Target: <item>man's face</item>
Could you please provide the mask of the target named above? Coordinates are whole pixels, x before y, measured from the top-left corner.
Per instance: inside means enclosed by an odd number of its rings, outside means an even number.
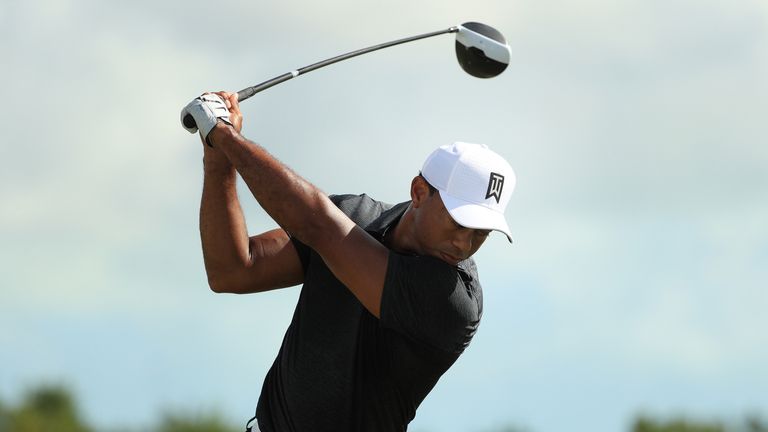
[[[416,234],[420,254],[434,256],[454,266],[459,262],[471,256],[481,247],[491,231],[474,229],[464,227],[455,222],[445,207],[437,191],[433,193],[422,194],[414,198]]]

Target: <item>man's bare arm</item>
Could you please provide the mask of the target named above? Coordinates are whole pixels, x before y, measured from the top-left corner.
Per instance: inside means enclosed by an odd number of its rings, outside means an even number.
[[[200,230],[205,267],[210,287],[214,291],[240,294],[257,292],[296,285],[303,282],[303,270],[297,254],[286,232],[280,229],[271,231],[249,238],[244,217],[237,195],[235,169],[220,151],[206,147],[204,159],[204,183],[200,209]]]
[[[319,253],[335,276],[348,287],[351,291],[372,314],[378,317],[388,256],[388,250],[359,227],[334,205],[324,193],[278,161],[261,147],[245,139],[233,127],[221,122],[208,135],[216,150],[221,150],[240,174],[261,206],[281,227]],[[226,95],[233,107],[232,111],[237,110],[236,95]]]

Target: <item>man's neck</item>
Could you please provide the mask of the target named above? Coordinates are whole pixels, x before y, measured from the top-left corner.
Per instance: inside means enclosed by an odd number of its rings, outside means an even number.
[[[384,236],[383,243],[390,249],[398,253],[411,254],[417,253],[414,240],[414,236],[412,231],[413,223],[413,216],[410,205],[397,222],[387,230]]]

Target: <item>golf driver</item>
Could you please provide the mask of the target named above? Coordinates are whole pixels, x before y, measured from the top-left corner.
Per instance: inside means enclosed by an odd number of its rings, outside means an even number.
[[[354,51],[334,57],[288,72],[254,86],[248,87],[238,92],[238,101],[242,102],[257,93],[298,76],[340,61],[385,48],[434,36],[450,33],[457,33],[455,47],[457,59],[463,70],[473,76],[481,78],[489,78],[494,77],[502,73],[508,65],[510,60],[510,49],[503,35],[497,30],[485,24],[474,22],[467,22],[458,26],[380,44]],[[183,120],[184,125],[189,128],[197,127],[192,115],[186,115]]]

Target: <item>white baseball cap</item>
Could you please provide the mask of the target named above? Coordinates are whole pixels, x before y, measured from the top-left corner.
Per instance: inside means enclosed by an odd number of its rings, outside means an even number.
[[[457,223],[467,228],[496,230],[505,234],[511,243],[512,239],[509,227],[504,217],[504,212],[509,201],[516,183],[516,176],[508,162],[485,145],[457,142],[450,145],[441,146],[428,156],[422,168],[421,173],[428,183],[437,189],[448,212]]]

